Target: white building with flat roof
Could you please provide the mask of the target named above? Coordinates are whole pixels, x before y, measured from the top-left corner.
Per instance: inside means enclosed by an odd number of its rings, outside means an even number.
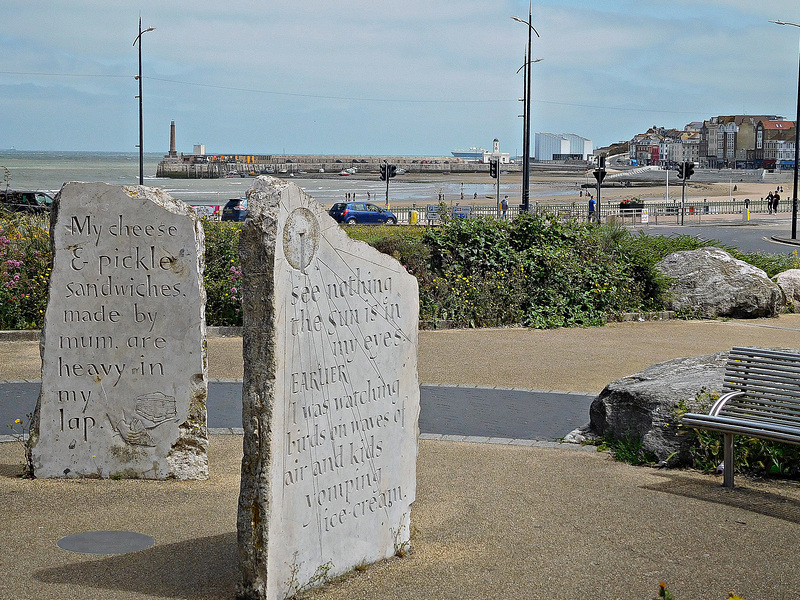
[[[493,148],[491,152],[484,150],[482,162],[487,164],[493,159],[499,159],[500,164],[510,164],[510,153],[501,153],[499,147],[499,141],[496,137],[493,141]]]
[[[588,160],[593,154],[593,145],[591,140],[582,137],[575,134],[557,134],[545,132],[537,132],[535,136],[535,145],[534,156],[536,161],[569,160]]]

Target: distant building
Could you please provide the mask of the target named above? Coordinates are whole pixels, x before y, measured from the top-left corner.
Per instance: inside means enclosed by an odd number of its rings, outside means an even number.
[[[168,154],[164,156],[164,162],[175,163],[180,162],[180,158],[179,160],[176,149],[176,136],[175,121],[173,120],[170,124],[170,141],[169,150]]]
[[[713,117],[704,122],[700,131],[701,137],[699,145],[699,161],[701,166],[711,168],[761,168],[764,158],[763,147],[759,147],[758,136],[759,122],[779,122],[788,123],[793,132],[793,123],[785,121],[782,117],[774,115],[729,115]]]
[[[593,146],[591,140],[582,137],[574,134],[557,134],[545,132],[537,132],[535,136],[535,147],[534,156],[537,161],[589,160],[593,153]]]
[[[793,168],[794,164],[795,139],[795,122],[783,120],[760,120],[756,126],[755,135],[755,142],[754,161],[761,161],[761,167],[766,169],[783,168]]]
[[[499,149],[499,141],[496,137],[493,141],[493,148],[492,153],[484,149],[483,154],[482,163],[488,164],[491,159],[495,159],[499,158],[500,164],[510,164],[510,153],[501,153]]]

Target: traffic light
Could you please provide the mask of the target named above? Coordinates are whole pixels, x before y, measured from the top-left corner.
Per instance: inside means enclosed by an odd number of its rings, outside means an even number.
[[[498,163],[499,161],[492,159],[490,159],[490,175],[493,179],[498,177]]]
[[[604,168],[598,168],[593,171],[593,174],[598,183],[602,183],[602,182],[605,177],[607,172]]]
[[[380,180],[382,181],[386,181],[387,179],[387,165],[388,164],[384,163],[380,165]]]
[[[601,184],[607,173],[605,167],[605,156],[601,156],[599,159],[599,167],[593,171],[593,174],[598,183]]]
[[[687,180],[693,175],[694,171],[694,163],[692,162],[687,162],[683,164],[685,164],[684,171],[684,175]]]
[[[397,167],[393,164],[388,164],[388,172],[387,174],[388,178],[392,178],[396,176]]]
[[[684,179],[685,175],[685,164],[687,163],[680,162],[677,167],[678,177],[680,179]]]

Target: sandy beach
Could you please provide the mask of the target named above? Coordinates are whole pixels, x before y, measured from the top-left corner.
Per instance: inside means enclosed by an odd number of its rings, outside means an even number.
[[[689,181],[686,187],[686,200],[726,201],[731,199],[740,200],[749,198],[754,204],[781,186],[784,191],[780,193],[783,200],[791,197],[791,172],[782,173],[769,182],[741,181],[745,178],[734,172],[732,179],[729,171],[719,171],[719,182]],[[587,192],[581,188],[581,184],[596,183],[590,172],[577,169],[563,173],[551,171],[531,171],[531,203],[546,202],[588,202]],[[649,201],[662,201],[667,199],[666,182],[633,182],[630,187],[602,187],[600,200],[614,202],[634,198]],[[487,173],[414,174],[403,175],[403,181],[446,184],[485,185],[494,182]],[[522,183],[521,173],[501,173],[502,194],[508,193],[511,205],[520,200]],[[465,194],[463,199],[456,200],[460,205],[479,206],[492,205],[495,196],[490,192],[483,192],[476,197],[470,193]],[[680,199],[681,187],[672,177],[669,188],[669,201]],[[412,206],[413,201],[393,200],[392,206]],[[757,206],[753,204],[753,210],[757,210]],[[447,197],[448,202],[454,199]]]

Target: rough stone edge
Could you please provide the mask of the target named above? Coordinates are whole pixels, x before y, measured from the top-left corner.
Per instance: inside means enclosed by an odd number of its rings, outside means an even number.
[[[255,202],[251,199],[247,218],[241,230],[238,251],[242,270],[241,293],[244,298],[242,339],[244,363],[244,374],[242,386],[243,449],[240,472],[240,491],[237,504],[237,551],[238,575],[236,585],[237,598],[249,599],[266,598],[269,592],[268,566],[269,562],[269,538],[270,506],[268,502],[263,510],[264,498],[270,495],[272,464],[271,448],[273,435],[271,419],[277,368],[275,330],[275,306],[276,300],[274,287],[275,251],[278,240],[280,193],[265,193],[263,201]]]

